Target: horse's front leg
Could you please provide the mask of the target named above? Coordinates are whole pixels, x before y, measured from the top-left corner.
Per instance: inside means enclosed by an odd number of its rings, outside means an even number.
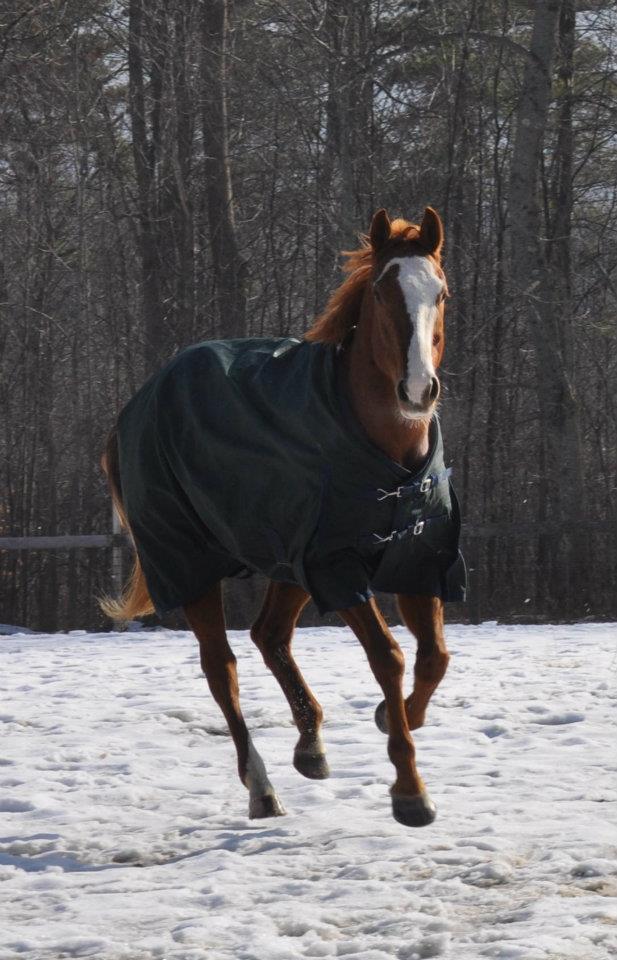
[[[225,716],[237,752],[239,777],[249,791],[249,818],[260,818],[281,815],[285,812],[267,775],[265,766],[250,737],[240,706],[236,659],[227,640],[220,583],[206,593],[200,600],[185,607],[184,613],[199,642],[201,666],[213,696]]]
[[[372,598],[366,603],[338,612],[357,636],[365,650],[372,670],[384,693],[388,722],[388,754],[396,770],[396,779],[391,788],[393,814],[396,820],[408,826],[422,826],[434,821],[436,810],[416,769],[414,743],[410,735],[402,686],[404,671],[404,655],[389,630],[375,602]]]
[[[423,726],[427,707],[431,697],[446,673],[449,657],[444,638],[444,624],[443,601],[438,597],[397,595],[399,609],[406,625],[417,640],[417,651],[414,670],[414,685],[412,693],[406,702],[407,715],[410,731]],[[387,733],[387,723],[385,701],[376,708],[375,721],[382,732]]]
[[[321,707],[306,683],[292,655],[291,644],[294,629],[300,614],[310,597],[307,592],[295,584],[270,582],[261,611],[251,630],[251,637],[262,654],[265,663],[277,680],[288,701],[300,736],[294,751],[294,765],[299,772],[312,779],[323,779],[330,775],[320,731],[323,715]]]

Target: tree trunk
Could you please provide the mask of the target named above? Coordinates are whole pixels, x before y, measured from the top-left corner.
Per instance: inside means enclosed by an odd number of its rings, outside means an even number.
[[[336,0],[326,0],[323,22],[323,37],[328,49],[327,70],[327,88],[325,108],[325,132],[317,174],[318,210],[318,238],[316,272],[316,299],[315,312],[322,309],[338,275],[337,258],[342,245],[338,211],[338,199],[340,192],[337,158],[340,154],[342,119],[339,100],[342,62],[341,55],[341,28]]]
[[[546,243],[542,242],[538,192],[544,133],[547,123],[557,28],[561,7],[561,0],[539,0],[534,5],[534,19],[530,53],[526,63],[519,102],[509,192],[510,270],[511,308],[524,311],[535,356],[537,389],[545,470],[540,479],[540,502],[544,504],[547,514],[565,520],[576,520],[584,511],[584,487],[582,477],[577,406],[567,371],[566,358],[571,353],[571,334],[568,323],[563,323],[561,294],[554,294],[555,286],[547,255]],[[559,584],[556,578],[551,592],[556,601]],[[569,225],[569,211],[565,214]]]
[[[143,48],[144,20],[143,0],[130,0],[129,13],[128,56],[129,78],[129,108],[132,130],[132,145],[138,192],[139,245],[144,316],[145,365],[148,372],[155,370],[165,357],[165,332],[161,275],[158,251],[155,205],[156,136],[150,141],[147,128]],[[155,104],[154,117],[160,112],[160,104]],[[155,133],[159,127],[155,123]]]
[[[220,332],[223,336],[239,337],[246,334],[246,306],[245,285],[246,265],[240,253],[236,235],[231,170],[228,141],[227,94],[229,12],[227,0],[203,0],[202,13],[203,44],[202,67],[202,117],[204,144],[205,185],[213,269],[216,292],[216,303]]]
[[[573,363],[573,324],[571,245],[571,228],[573,201],[574,138],[573,133],[573,91],[575,36],[575,15],[574,0],[562,0],[559,28],[558,63],[557,74],[559,86],[558,97],[558,133],[555,158],[555,169],[551,192],[551,221],[548,226],[547,259],[552,268],[551,274],[557,282],[555,290],[561,321],[559,325],[560,343],[566,375],[571,383],[574,374]]]
[[[369,53],[372,38],[371,5],[369,1],[327,0],[324,13],[322,34],[328,50],[325,139],[321,153],[318,180],[320,235],[317,263],[317,290],[321,308],[338,276],[338,255],[341,249],[356,246],[358,233],[367,229],[373,212],[373,87]]]

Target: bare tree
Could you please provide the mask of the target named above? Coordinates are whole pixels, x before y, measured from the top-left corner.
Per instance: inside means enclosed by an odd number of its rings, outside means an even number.
[[[151,371],[191,341],[213,336],[302,334],[338,280],[338,251],[354,243],[378,205],[414,220],[429,202],[446,217],[445,264],[450,287],[442,423],[465,516],[465,541],[476,599],[472,616],[614,616],[617,551],[610,521],[617,519],[617,203],[613,186],[617,179],[617,14],[609,0],[580,5],[570,0],[470,0],[407,4],[399,0],[186,0],[73,1],[40,5],[16,0],[0,28],[0,535],[109,532],[110,510],[97,460],[116,413]],[[97,624],[95,592],[108,587],[110,558],[105,551],[0,552],[0,620],[49,627]],[[239,626],[249,617],[245,594],[231,586],[229,616]],[[603,577],[585,576],[585,556],[602,557]]]
[[[228,97],[229,48],[230,40],[230,12],[228,0],[202,0],[201,10],[203,46],[201,62],[202,121],[203,129],[205,186],[213,273],[220,331],[229,336],[243,336],[246,331],[246,305],[245,284],[246,267],[237,241],[231,167],[229,156]]]

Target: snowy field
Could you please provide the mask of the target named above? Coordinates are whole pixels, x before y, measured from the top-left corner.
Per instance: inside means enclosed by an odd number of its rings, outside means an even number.
[[[427,726],[415,735],[420,769],[438,806],[438,821],[418,831],[404,828],[391,819],[388,788],[393,778],[384,739],[372,722],[379,693],[357,642],[343,629],[300,630],[296,642],[297,657],[326,712],[325,736],[333,776],[326,782],[305,781],[290,765],[295,735],[284,699],[244,632],[231,633],[238,657],[245,714],[288,815],[267,822],[247,820],[247,794],[236,779],[234,750],[199,672],[196,643],[188,633],[167,631],[116,635],[21,635],[0,639],[0,722],[0,960],[95,957],[111,960],[286,960],[325,957],[367,960],[430,958],[524,960],[604,960],[617,955],[617,751],[615,734],[617,625],[513,627],[450,626],[451,667],[430,708]],[[405,630],[396,630],[410,652]]]

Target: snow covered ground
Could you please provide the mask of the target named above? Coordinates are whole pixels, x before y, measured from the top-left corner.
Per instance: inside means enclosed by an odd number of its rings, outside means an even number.
[[[233,747],[199,672],[195,640],[184,632],[12,636],[0,641],[0,960],[97,956],[106,960],[268,960],[327,957],[374,960],[444,957],[456,960],[604,960],[617,954],[617,751],[615,736],[617,625],[513,627],[450,626],[451,667],[430,708],[428,725],[416,735],[419,764],[439,811],[436,823],[415,832],[392,820],[387,789],[392,780],[385,740],[372,723],[379,692],[357,643],[344,629],[300,630],[296,642],[297,656],[326,712],[325,736],[333,776],[326,782],[305,781],[290,765],[295,736],[286,704],[245,633],[231,633],[239,664],[245,713],[288,814],[284,819],[248,821],[246,791],[237,783]]]

